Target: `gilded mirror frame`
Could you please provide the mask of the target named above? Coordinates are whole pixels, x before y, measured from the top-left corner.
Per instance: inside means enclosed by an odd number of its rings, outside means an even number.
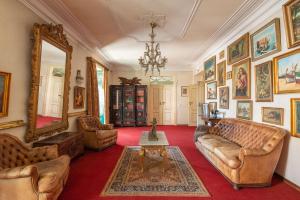
[[[68,115],[69,97],[70,83],[71,63],[71,59],[73,48],[68,42],[66,36],[63,32],[63,26],[59,24],[60,25],[46,24],[34,24],[33,29],[33,36],[34,42],[32,52],[32,78],[31,82],[29,102],[28,119],[28,123],[27,130],[25,136],[25,142],[31,142],[36,140],[42,136],[47,136],[52,134],[58,132],[68,129]],[[62,121],[51,125],[40,128],[36,128],[37,117],[38,101],[39,92],[40,74],[41,63],[42,43],[43,40],[58,48],[66,53],[65,77],[64,82],[63,102],[62,115]]]

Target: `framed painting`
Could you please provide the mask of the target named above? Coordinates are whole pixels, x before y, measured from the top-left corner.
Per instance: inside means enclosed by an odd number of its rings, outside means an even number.
[[[300,92],[300,49],[297,49],[279,56],[273,58],[274,70],[273,74],[274,82],[274,91],[276,94],[287,93],[295,93]]]
[[[213,82],[207,83],[207,99],[216,99],[217,97],[217,82],[215,81]]]
[[[188,95],[188,87],[186,86],[181,86],[181,97],[187,97]]]
[[[0,117],[3,117],[8,115],[9,97],[10,89],[11,73],[1,72],[0,73]]]
[[[285,23],[285,27],[287,36],[287,40],[288,48],[291,48],[299,45],[300,43],[300,0],[291,0],[289,1],[283,5],[283,10]]]
[[[284,123],[284,109],[282,108],[266,107],[262,107],[262,121],[268,123],[282,126]]]
[[[281,51],[281,41],[280,26],[280,22],[279,18],[276,18],[270,22],[251,35],[251,45],[252,61],[255,61],[273,54],[277,52]]]
[[[272,61],[268,61],[268,62],[263,63],[255,66],[255,93],[256,101],[259,102],[272,102],[273,100],[273,93],[272,66]]]
[[[214,56],[210,58],[204,62],[205,79],[205,81],[212,81],[216,80],[216,56]]]
[[[232,93],[233,99],[250,99],[251,97],[251,76],[250,59],[247,59],[233,65],[232,68]]]
[[[224,109],[229,109],[229,87],[220,87],[219,90],[219,108]]]
[[[226,77],[227,81],[228,80],[232,79],[232,71],[228,71],[230,72],[227,72]]]
[[[251,100],[246,100],[242,101],[237,101],[236,117],[241,119],[252,120],[253,111],[253,107],[252,103],[253,104]]]
[[[291,106],[291,134],[296,137],[300,137],[300,98],[293,98],[290,100]]]
[[[226,61],[222,61],[222,62],[217,64],[217,85],[220,86],[225,86],[226,84]]]
[[[208,104],[209,112],[211,113],[215,111],[216,109],[217,111],[217,102],[209,102]]]
[[[246,33],[227,47],[227,60],[229,65],[233,64],[246,58],[249,57],[249,33]]]
[[[75,86],[74,89],[74,100],[73,105],[74,109],[77,109],[84,108],[85,98],[85,88],[77,86]]]
[[[220,60],[224,58],[225,56],[225,50],[222,50],[219,54],[219,58]]]

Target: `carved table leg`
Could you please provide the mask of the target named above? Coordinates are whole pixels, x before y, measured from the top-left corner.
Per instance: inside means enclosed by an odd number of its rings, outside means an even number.
[[[143,174],[144,170],[144,161],[146,152],[144,147],[141,147],[141,149],[139,153],[140,157],[140,161],[141,171]]]

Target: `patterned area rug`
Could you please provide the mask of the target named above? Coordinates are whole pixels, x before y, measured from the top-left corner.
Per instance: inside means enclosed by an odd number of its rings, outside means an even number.
[[[168,159],[167,165],[163,165],[163,160],[158,152],[147,152],[144,162],[144,170],[142,173],[139,151],[141,147],[126,147],[123,152],[111,176],[103,190],[100,196],[178,196],[201,197],[208,197],[210,196],[203,184],[195,172],[178,147],[167,147]]]

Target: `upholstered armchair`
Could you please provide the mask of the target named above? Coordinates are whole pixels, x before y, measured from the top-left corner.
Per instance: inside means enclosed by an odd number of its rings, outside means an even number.
[[[58,157],[57,145],[34,148],[28,148],[17,138],[8,134],[0,134],[0,200],[56,200],[61,192],[67,180],[69,171],[69,164],[70,160],[69,156],[65,155]]]
[[[83,116],[78,118],[78,130],[84,133],[84,143],[87,148],[95,149],[97,150],[101,150],[116,143],[117,137],[117,131],[118,130],[114,129],[112,124],[101,124],[99,119],[98,118],[93,116],[87,115],[88,116]]]

